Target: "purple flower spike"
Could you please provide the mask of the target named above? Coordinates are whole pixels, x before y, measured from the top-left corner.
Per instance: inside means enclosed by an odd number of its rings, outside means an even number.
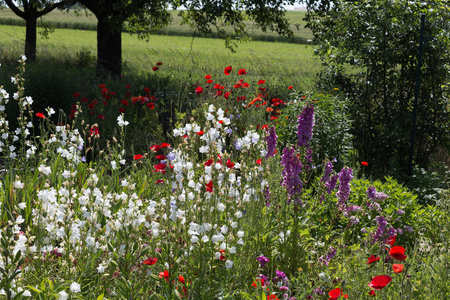
[[[261,268],[264,268],[265,266],[269,261],[270,260],[262,255],[260,255],[260,256],[256,258],[259,263],[261,264]]]
[[[341,205],[345,203],[348,199],[350,194],[351,189],[350,186],[350,181],[352,180],[353,176],[352,177],[353,170],[347,167],[344,167],[339,174],[339,183],[340,181],[339,189],[337,193],[338,199],[338,204]]]
[[[300,178],[300,174],[302,171],[302,165],[292,147],[289,149],[286,147],[283,151],[282,159],[281,163],[284,167],[282,174],[283,178],[281,184],[282,186],[286,187],[288,195],[288,203],[289,205],[293,199],[295,204],[301,205],[300,195],[302,191],[303,183]]]
[[[277,134],[276,136],[275,126],[272,126],[268,131],[267,129],[268,134],[266,138],[267,147],[268,151],[265,158],[273,157],[275,153],[277,142]]]
[[[312,138],[312,134],[314,123],[314,107],[310,104],[308,104],[303,110],[302,114],[299,116],[298,121],[298,130],[297,134],[298,138],[298,146],[300,147],[308,145],[309,142]]]

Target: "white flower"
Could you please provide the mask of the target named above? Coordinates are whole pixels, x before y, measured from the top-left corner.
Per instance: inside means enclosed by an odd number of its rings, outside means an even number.
[[[43,173],[43,174],[48,176],[51,172],[51,168],[49,167],[43,166],[45,165],[40,165],[38,169],[39,171],[39,172]]]
[[[231,247],[229,251],[231,254],[235,254],[236,252],[236,247],[234,246],[232,247]]]
[[[59,298],[57,299],[63,300],[67,300],[68,298],[68,294],[64,291],[60,291],[59,294]]]
[[[197,243],[198,241],[198,237],[195,235],[194,234],[191,238],[191,243]]]
[[[22,224],[25,220],[20,214],[16,219],[15,223],[18,224]]]
[[[237,236],[240,238],[244,236],[244,231],[240,230],[237,232]]]
[[[209,241],[209,237],[205,235],[202,237],[202,241],[205,243]]]
[[[225,263],[225,265],[227,269],[231,269],[233,265],[233,261],[232,261],[228,259]]]
[[[200,147],[199,150],[200,153],[207,153],[209,150],[209,146],[207,145]]]
[[[232,222],[231,225],[232,228],[237,228],[238,224],[237,222]]]
[[[18,204],[19,208],[24,209],[26,207],[26,203],[24,202],[22,202]]]
[[[72,282],[70,286],[70,291],[74,293],[77,293],[81,291],[80,284],[76,283],[77,282]]]
[[[97,268],[98,273],[104,273],[106,268],[104,265],[100,264],[99,265]]]
[[[226,234],[228,231],[228,227],[225,225],[224,224],[221,228],[221,230],[222,234]]]
[[[110,164],[111,164],[111,168],[114,170],[118,169],[117,168],[117,165],[115,161],[111,161]]]
[[[24,55],[21,56],[22,61],[26,61],[27,59],[28,58]]]
[[[28,96],[27,95],[26,99],[23,104],[24,104],[24,107],[28,102],[29,106],[30,104],[31,106],[34,101],[33,102],[32,97]]]
[[[119,115],[117,118],[118,124],[121,127],[126,126],[130,123],[128,121],[124,121],[123,116],[124,115]]]
[[[53,115],[54,113],[55,115],[55,112],[53,108],[49,107],[46,109],[46,110],[49,116]]]
[[[223,203],[218,203],[217,205],[217,209],[220,211],[224,211],[226,207]]]
[[[11,77],[11,83],[16,84],[17,84],[17,81],[15,77]]]
[[[22,294],[22,296],[29,297],[31,297],[31,294],[29,290],[25,290]]]
[[[121,185],[124,187],[128,186],[129,184],[127,180],[125,179],[121,181]]]
[[[24,187],[24,183],[23,183],[19,180],[18,180],[14,182],[14,187],[17,189],[22,189]]]

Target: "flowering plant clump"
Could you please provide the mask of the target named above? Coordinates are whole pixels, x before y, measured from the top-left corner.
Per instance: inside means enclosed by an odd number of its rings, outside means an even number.
[[[159,109],[147,106],[152,102],[128,95],[118,104],[126,110],[109,110],[117,96],[101,85],[102,102],[82,101],[76,103],[67,124],[52,122],[53,108],[38,114],[31,112],[32,99],[25,97],[20,74],[13,78],[19,89],[14,98],[20,108],[18,127],[11,129],[5,111],[0,109],[1,158],[4,170],[0,174],[0,228],[2,248],[0,252],[0,293],[10,300],[19,297],[73,299],[79,298],[112,299],[214,299],[219,295],[224,298],[293,299],[326,297],[327,291],[330,299],[349,298],[357,287],[340,263],[357,261],[362,272],[378,272],[383,258],[392,273],[399,274],[404,268],[393,260],[406,261],[405,248],[393,245],[414,237],[406,230],[400,234],[399,225],[411,211],[407,206],[396,207],[391,201],[396,197],[366,190],[354,198],[354,192],[361,190],[350,167],[345,166],[338,172],[330,160],[315,163],[311,137],[306,144],[293,143],[281,149],[277,142],[277,112],[262,110],[258,128],[237,116],[250,116],[262,100],[236,107],[226,101],[238,101],[237,90],[226,97],[221,87],[206,87],[197,97],[204,97],[212,88],[217,96],[199,103],[195,118],[183,118],[171,132],[171,140],[148,141],[144,150],[130,153],[127,137],[135,124],[129,112],[133,105],[148,112]],[[401,282],[399,278],[380,275],[370,278],[367,274],[362,288],[381,289]],[[304,99],[304,117],[298,129],[302,138],[314,127],[314,103]],[[116,135],[109,138],[104,120],[112,120]],[[81,118],[86,109],[94,112],[95,124]],[[9,101],[9,93],[0,87],[0,106]],[[286,105],[279,99],[264,103],[271,108]],[[227,67],[222,75],[232,79],[232,67]],[[235,90],[247,88],[246,82],[238,80]],[[41,128],[39,137],[31,133],[36,123]],[[241,68],[237,76],[245,76],[251,72]],[[214,77],[206,75],[207,84],[211,84]],[[260,80],[258,91],[262,92],[264,82]],[[105,137],[105,148],[97,141]],[[361,197],[366,205],[356,203]],[[103,111],[105,119],[97,118]]]

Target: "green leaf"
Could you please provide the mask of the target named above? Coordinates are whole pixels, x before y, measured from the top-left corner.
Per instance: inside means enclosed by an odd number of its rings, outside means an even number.
[[[98,296],[96,300],[103,300],[104,296],[104,294],[102,294]]]
[[[43,292],[43,291],[40,290],[36,288],[29,285],[28,284],[27,288],[39,294]]]

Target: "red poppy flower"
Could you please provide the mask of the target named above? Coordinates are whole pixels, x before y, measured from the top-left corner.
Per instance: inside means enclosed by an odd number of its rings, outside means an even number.
[[[408,257],[404,255],[405,249],[401,246],[396,246],[392,248],[391,248],[389,252],[389,255],[397,260],[402,261],[403,261]]]
[[[293,86],[289,86],[288,89],[293,89]]]
[[[163,160],[166,159],[166,156],[162,155],[164,154],[160,154],[155,157],[159,160]]]
[[[361,165],[366,166],[368,166],[368,162],[363,161],[362,160]]]
[[[170,144],[166,143],[162,143],[161,146],[161,148],[167,148],[171,146]]]
[[[204,135],[204,132],[201,130],[197,132],[196,133],[200,136]]]
[[[348,296],[347,294],[343,294],[343,290],[339,288],[337,288],[332,290],[327,294],[330,296],[329,300],[337,300],[339,297],[348,298]]]
[[[371,255],[373,256],[369,257],[367,262],[365,263],[369,265],[378,261],[379,259],[380,261],[380,257],[375,257],[375,255]]]
[[[105,105],[103,106],[108,106],[108,102],[106,100],[102,100],[102,103]]]
[[[147,108],[152,109],[154,109],[155,106],[154,103],[150,103],[152,102],[148,103],[147,104]]]
[[[80,102],[88,103],[90,101],[85,97],[81,99]]]
[[[181,284],[185,285],[186,282],[185,281],[184,277],[181,275],[179,275],[179,278],[178,278]]]
[[[214,161],[211,159],[207,160],[204,164],[206,166],[211,166],[211,165]]]
[[[208,84],[209,84],[213,82],[214,81],[210,79],[205,82]]]
[[[211,179],[210,182],[206,184],[206,190],[211,193],[213,192],[213,183]]]
[[[230,161],[232,160],[228,159],[226,163],[227,167],[231,169],[232,168],[233,168],[235,164]]]
[[[134,155],[134,160],[138,160],[142,158],[143,156],[144,155],[136,154],[138,155]]]
[[[392,279],[390,276],[384,275],[381,275],[374,277],[368,285],[370,287],[373,289],[378,290],[380,290],[386,286],[390,283]]]
[[[163,184],[164,182],[164,180],[162,179],[158,179],[156,182],[156,184]]]
[[[98,114],[97,119],[102,120],[104,120],[106,117],[104,115]]]
[[[152,265],[157,264],[155,263],[159,260],[155,257],[150,257],[143,261],[143,263],[147,265]]]
[[[371,290],[369,293],[369,295],[373,297],[377,295],[376,294],[374,290]]]
[[[159,278],[164,278],[168,283],[169,279],[169,273],[166,269],[164,272],[160,272],[159,274]]]
[[[129,84],[125,86],[126,89],[131,88],[131,84],[130,86]]]
[[[74,93],[73,97],[76,98],[78,98],[80,95],[80,93]]]
[[[100,89],[104,89],[106,86],[106,84],[100,84],[99,87]]]
[[[264,287],[265,285],[265,283],[264,279],[255,279],[255,281],[250,285],[256,288],[258,287],[258,282],[260,282],[261,286]]]
[[[404,265],[400,264],[393,264],[393,271],[397,274],[402,272],[404,268]]]
[[[257,83],[258,85],[263,84],[265,84],[265,80],[259,80]]]
[[[155,66],[151,69],[154,71],[160,70],[159,69],[159,67]]]
[[[46,118],[44,114],[40,112],[36,113],[36,116],[39,118],[45,119]]]
[[[203,92],[203,88],[202,87],[198,87],[195,89],[195,93],[198,94],[204,93]]]
[[[269,300],[279,300],[279,298],[277,298],[277,296],[273,294],[269,295],[267,295],[266,299]]]
[[[394,236],[390,236],[387,241],[386,243],[390,245],[391,247],[395,244],[396,240],[396,235],[392,235]]]
[[[95,135],[99,135],[99,128],[95,126],[94,126],[90,129],[90,133],[89,136]]]
[[[118,109],[120,113],[125,113],[126,109],[124,108],[120,108]]]
[[[246,75],[247,74],[245,69],[241,69],[238,71],[238,75]]]
[[[232,67],[231,66],[227,66],[224,70],[224,74],[228,76],[231,72],[232,71]]]
[[[126,106],[129,106],[129,104],[127,100],[121,100],[121,103]]]
[[[161,146],[159,145],[154,145],[150,147],[150,151],[151,150],[154,152],[156,152],[160,150],[161,148]]]
[[[144,90],[147,94],[150,93],[150,89],[148,87],[144,87]]]
[[[212,76],[208,74],[208,76],[207,74],[204,78],[207,80],[209,80],[213,77]]]
[[[161,66],[162,64],[162,62],[157,62],[156,64],[157,66]]]
[[[261,159],[257,159],[259,160],[256,160],[256,164],[261,165],[262,162]]]
[[[158,163],[160,164],[154,165],[155,170],[152,171],[155,172],[159,172],[163,174],[165,174],[166,170],[165,172],[165,169],[167,165],[162,163]]]

